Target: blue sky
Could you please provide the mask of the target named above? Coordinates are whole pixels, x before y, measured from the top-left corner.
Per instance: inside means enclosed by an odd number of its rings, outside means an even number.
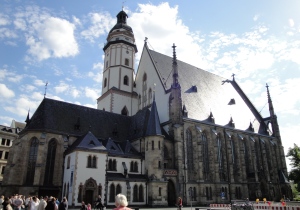
[[[41,0],[37,1],[15,0],[1,0],[0,6],[0,124],[10,126],[12,119],[24,122],[28,112],[32,115],[44,96],[46,82],[47,86],[46,97],[83,105],[96,108],[96,100],[101,94],[103,57],[103,47],[106,41],[107,33],[116,22],[116,14],[122,9],[122,5],[129,16],[128,23],[133,29],[138,49],[136,56],[136,64],[140,58],[144,38],[148,37],[149,46],[154,50],[172,56],[172,43],[177,44],[177,55],[178,59],[229,79],[234,72],[235,78],[249,98],[264,117],[268,117],[267,95],[265,86],[268,82],[275,111],[279,120],[282,139],[285,151],[298,141],[295,134],[300,128],[299,112],[300,102],[300,27],[300,1],[296,0],[283,1],[273,0],[229,0],[201,1],[197,0],[181,1],[177,0],[165,2],[156,0],[152,1],[145,1],[97,0],[82,1],[66,0]]]

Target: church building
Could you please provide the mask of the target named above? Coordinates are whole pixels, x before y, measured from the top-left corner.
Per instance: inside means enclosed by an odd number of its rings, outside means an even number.
[[[106,43],[103,49],[105,53],[103,71],[102,94],[97,100],[97,109],[91,108],[47,98],[43,99],[34,114],[26,119],[26,127],[21,131],[11,147],[0,192],[5,195],[15,194],[63,197],[67,197],[70,206],[80,206],[82,201],[93,203],[100,194],[106,206],[114,205],[115,195],[119,193],[126,195],[130,206],[174,206],[178,197],[182,197],[184,204],[205,205],[212,203],[228,203],[232,200],[248,198],[251,200],[267,198],[267,200],[280,200],[282,196],[293,197],[289,184],[284,151],[279,126],[271,98],[270,89],[266,85],[266,100],[269,106],[269,116],[262,116],[241,88],[233,75],[231,79],[227,79],[186,63],[177,59],[175,44],[170,43],[173,49],[173,55],[165,55],[150,49],[145,41],[137,71],[134,64],[137,51],[133,30],[127,23],[128,16],[123,10],[117,14],[117,22],[108,34]]]

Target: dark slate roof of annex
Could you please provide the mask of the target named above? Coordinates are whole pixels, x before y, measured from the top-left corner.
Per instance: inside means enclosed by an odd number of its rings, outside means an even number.
[[[111,138],[115,141],[120,141],[131,140],[134,138],[138,138],[144,135],[147,121],[147,115],[149,115],[149,110],[147,109],[142,110],[132,117],[122,115],[74,104],[70,103],[47,98],[44,98],[43,100],[20,135],[31,130],[45,132],[59,133],[63,135],[68,135],[81,136],[85,134],[89,131],[99,139],[106,139]]]
[[[177,59],[178,69],[178,74],[179,84],[181,85],[182,101],[188,112],[188,118],[189,118],[201,121],[205,121],[209,116],[211,111],[215,119],[215,123],[219,125],[226,126],[230,122],[231,116],[235,124],[235,128],[245,130],[249,127],[250,121],[253,122],[253,127],[255,128],[255,132],[258,132],[260,125],[258,122],[261,121],[262,117],[250,101],[244,93],[244,98],[238,92],[232,83],[232,81],[191,65],[178,60]],[[165,83],[166,90],[171,87],[172,79],[172,66],[173,58],[146,48],[150,51],[149,52],[154,65],[161,76],[162,81]],[[228,105],[232,98],[236,101],[234,105]]]

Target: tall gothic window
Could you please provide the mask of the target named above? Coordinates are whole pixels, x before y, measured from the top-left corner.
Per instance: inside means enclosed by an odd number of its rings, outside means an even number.
[[[192,170],[194,169],[193,158],[193,148],[192,135],[190,130],[188,130],[186,131],[187,141],[187,166],[188,170]]]
[[[203,161],[203,169],[204,179],[206,180],[210,180],[209,175],[209,158],[208,147],[208,143],[206,133],[202,132],[201,136],[202,140],[202,142],[203,148],[202,146],[203,151],[202,155]]]
[[[46,167],[44,180],[44,184],[47,185],[53,185],[53,176],[55,173],[54,174],[55,159],[56,153],[57,141],[54,139],[53,139],[49,141],[48,146],[47,158],[46,163]]]
[[[27,168],[26,183],[26,184],[30,184],[32,185],[34,181],[35,174],[35,170],[37,158],[38,148],[39,144],[39,140],[35,137],[31,139],[31,142],[29,151],[29,155]]]
[[[218,134],[217,138],[217,142],[218,156],[217,154],[218,160],[219,172],[220,180],[223,181],[225,180],[224,167],[223,153],[222,146],[222,142]]]
[[[138,186],[136,185],[134,185],[133,192],[133,202],[138,202]]]
[[[146,107],[147,101],[147,75],[148,74],[144,73],[143,78],[143,88],[142,86],[143,93],[143,97],[142,99],[143,103],[143,107]]]
[[[93,156],[92,162],[92,166],[93,168],[97,168],[97,157],[95,156]]]
[[[113,170],[112,161],[112,159],[109,159],[108,164],[108,170],[111,171]]]
[[[70,156],[68,156],[67,159],[67,169],[71,168],[70,167]]]
[[[116,188],[116,195],[122,193],[121,187],[119,183]]]
[[[109,201],[110,202],[114,202],[115,200],[116,193],[115,192],[115,185],[113,184],[110,185]]]
[[[143,185],[140,185],[139,188],[139,202],[143,202],[144,200],[144,190]]]
[[[115,170],[116,172],[117,168],[116,163],[117,165],[115,158],[113,161],[113,170]]]
[[[243,139],[244,154],[244,162],[245,160],[246,172],[248,176],[250,171],[249,169],[249,165],[251,164],[247,164],[247,163],[249,159],[249,154],[247,146],[246,141],[247,140]]]
[[[87,168],[91,168],[92,166],[92,158],[90,154],[87,158]]]

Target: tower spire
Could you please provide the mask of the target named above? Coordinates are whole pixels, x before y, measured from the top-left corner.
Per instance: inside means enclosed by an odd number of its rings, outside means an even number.
[[[178,69],[177,62],[176,51],[175,49],[176,47],[174,43],[172,47],[173,49],[173,61],[172,65],[173,71],[173,82],[172,86],[173,88],[177,88],[179,86],[178,79]]]
[[[267,93],[268,100],[270,115],[271,117],[275,115],[273,105],[270,94],[269,89],[268,83],[267,85],[266,83]]]

